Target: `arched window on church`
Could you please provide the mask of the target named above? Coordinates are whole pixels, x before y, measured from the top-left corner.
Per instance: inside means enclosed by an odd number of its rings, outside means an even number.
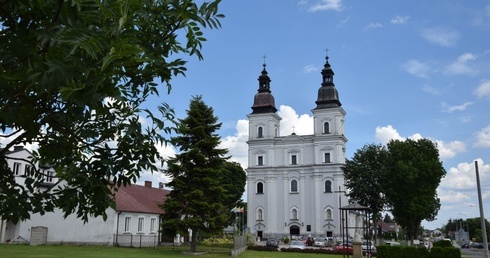
[[[332,220],[332,211],[329,209],[328,208],[325,212],[325,219],[328,220]]]
[[[257,208],[257,219],[258,221],[262,221],[263,219],[263,211],[260,207],[258,210]]]
[[[330,132],[329,123],[327,122],[326,121],[323,125],[323,133],[325,134],[329,134]]]
[[[257,185],[256,193],[259,194],[263,194],[263,184],[262,182],[258,182]]]
[[[325,183],[325,192],[327,193],[331,193],[332,191],[332,182],[330,180],[326,180]]]
[[[298,220],[298,213],[297,209],[293,208],[291,211],[291,219],[294,220]]]
[[[261,138],[263,138],[263,127],[258,127],[258,133],[257,131],[258,135],[257,133],[258,136],[256,137]]]
[[[297,193],[298,191],[298,184],[297,180],[292,180],[291,183],[291,192],[293,193]]]

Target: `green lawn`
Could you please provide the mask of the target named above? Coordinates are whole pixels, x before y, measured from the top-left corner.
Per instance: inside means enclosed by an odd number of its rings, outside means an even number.
[[[231,257],[230,253],[209,253],[197,256],[193,255],[185,255],[182,250],[171,250],[158,247],[157,249],[147,248],[128,248],[118,247],[96,246],[66,246],[58,245],[36,246],[20,245],[0,244],[0,257],[13,258],[63,258],[91,257],[98,258],[110,258],[114,257],[121,258],[140,258],[163,257],[167,258],[178,257],[214,258],[225,257]],[[253,251],[249,250],[238,256],[241,258],[279,258],[298,257],[298,253],[284,252]],[[309,257],[338,258],[343,256],[339,255],[309,254],[301,254],[301,257]]]

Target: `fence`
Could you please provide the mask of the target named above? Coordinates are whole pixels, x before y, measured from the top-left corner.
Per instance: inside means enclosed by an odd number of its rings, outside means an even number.
[[[145,235],[139,234],[135,235],[131,234],[122,234],[118,235],[114,235],[114,241],[116,245],[126,247],[136,247],[140,248],[145,247],[152,247],[154,248],[159,245],[158,235]]]

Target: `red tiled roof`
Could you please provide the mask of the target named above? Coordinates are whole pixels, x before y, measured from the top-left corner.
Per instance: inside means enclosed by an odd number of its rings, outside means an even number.
[[[125,187],[121,186],[117,192],[115,197],[116,203],[116,211],[136,212],[145,213],[158,214],[162,214],[165,212],[158,206],[163,203],[166,196],[171,191],[165,189],[159,188],[155,188],[133,184]]]

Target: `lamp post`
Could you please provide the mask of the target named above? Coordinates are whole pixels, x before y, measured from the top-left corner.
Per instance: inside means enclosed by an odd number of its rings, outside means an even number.
[[[488,243],[486,232],[486,226],[483,208],[483,204],[482,199],[480,182],[478,166],[478,162],[476,160],[474,161],[475,167],[477,185],[478,197],[479,202],[480,216],[482,231],[482,237],[484,246],[484,250],[485,258],[489,258],[489,254]]]

